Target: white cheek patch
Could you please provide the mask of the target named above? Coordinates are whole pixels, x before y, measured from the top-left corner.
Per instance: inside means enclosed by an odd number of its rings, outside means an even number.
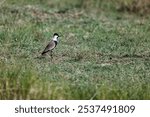
[[[56,36],[54,36],[53,39],[53,41],[58,41],[58,37]]]

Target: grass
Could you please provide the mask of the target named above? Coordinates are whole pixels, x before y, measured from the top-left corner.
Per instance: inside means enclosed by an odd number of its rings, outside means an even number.
[[[16,1],[18,0],[5,0],[0,7],[0,67],[0,99],[150,99],[150,39],[149,41],[150,33],[150,19],[147,15],[142,17],[137,14],[132,14],[125,12],[116,11],[113,3],[101,1],[103,3],[97,6],[89,0],[87,2],[83,1],[79,1],[69,2],[68,0],[56,1],[24,0]],[[44,48],[47,43],[50,39],[54,32],[56,32],[62,35],[58,46],[54,51],[54,59],[51,61],[49,57],[41,59],[36,58]],[[85,5],[92,4],[89,8]]]

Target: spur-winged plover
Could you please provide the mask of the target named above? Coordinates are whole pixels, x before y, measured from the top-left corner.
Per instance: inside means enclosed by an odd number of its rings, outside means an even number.
[[[53,36],[52,40],[50,41],[41,54],[41,55],[45,55],[50,52],[51,57],[52,59],[52,53],[53,49],[57,46],[58,42],[58,38],[61,37],[56,33],[54,33]]]

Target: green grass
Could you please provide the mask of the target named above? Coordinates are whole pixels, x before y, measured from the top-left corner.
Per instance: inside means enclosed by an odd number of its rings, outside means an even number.
[[[132,14],[125,12],[119,12],[115,10],[112,2],[107,3],[102,0],[100,6],[95,6],[94,1],[89,8],[85,5],[91,3],[91,1],[86,2],[80,1],[73,2],[68,0],[63,0],[62,2],[53,0],[50,2],[47,0],[43,1],[39,0],[19,0],[5,0],[0,7],[0,76],[0,99],[150,99],[150,30],[150,18],[146,16],[141,17],[136,14]],[[40,55],[41,52],[51,38],[54,32],[61,34],[62,36],[57,47],[54,51],[54,59],[51,61],[50,57],[39,59],[35,58]]]

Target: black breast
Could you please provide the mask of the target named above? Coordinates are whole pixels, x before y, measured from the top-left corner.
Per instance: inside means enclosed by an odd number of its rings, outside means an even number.
[[[58,42],[56,41],[54,41],[55,45],[55,48]]]

